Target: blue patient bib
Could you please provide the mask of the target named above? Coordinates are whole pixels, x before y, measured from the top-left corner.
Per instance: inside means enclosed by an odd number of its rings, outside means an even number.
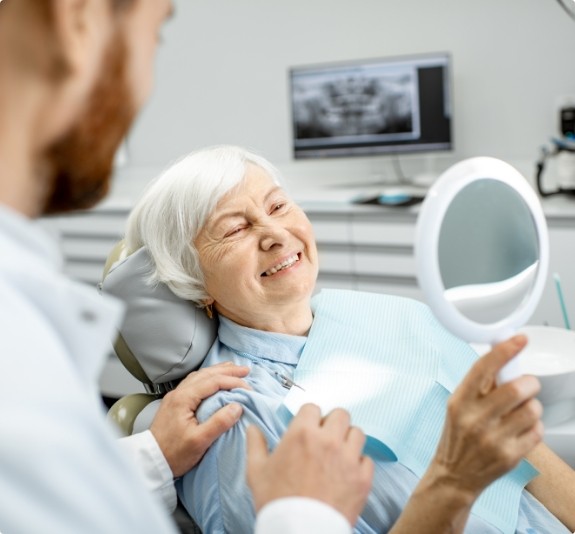
[[[465,342],[449,333],[435,318],[427,306],[415,300],[379,294],[339,290],[324,290],[313,299],[314,321],[293,378],[297,388],[293,386],[283,402],[290,414],[295,414],[304,402],[315,402],[325,414],[335,407],[343,407],[351,413],[353,424],[363,429],[368,438],[365,452],[375,459],[397,460],[421,478],[432,459],[442,432],[448,398],[477,358],[475,351]],[[521,495],[524,487],[538,473],[528,462],[523,461],[515,469],[489,486],[475,503],[472,512],[507,534],[515,532]]]

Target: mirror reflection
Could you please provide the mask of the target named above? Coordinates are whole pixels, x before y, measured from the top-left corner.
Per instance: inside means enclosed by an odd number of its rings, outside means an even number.
[[[438,262],[444,289],[444,297],[456,307],[460,313],[469,319],[482,324],[492,324],[506,318],[528,299],[534,286],[539,265],[540,252],[535,221],[528,206],[520,194],[507,184],[494,179],[485,178],[473,181],[459,191],[452,200],[445,214],[440,230],[438,248]]]

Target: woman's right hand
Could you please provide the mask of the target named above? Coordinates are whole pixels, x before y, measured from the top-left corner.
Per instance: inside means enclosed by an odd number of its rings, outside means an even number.
[[[541,441],[543,436],[543,426],[541,422],[542,406],[535,396],[540,390],[539,380],[532,376],[523,376],[499,386],[495,382],[499,370],[525,347],[527,340],[525,336],[519,335],[497,345],[491,351],[476,362],[449,400],[444,430],[433,461],[427,475],[437,477],[473,500],[492,482],[515,467],[523,457]]]

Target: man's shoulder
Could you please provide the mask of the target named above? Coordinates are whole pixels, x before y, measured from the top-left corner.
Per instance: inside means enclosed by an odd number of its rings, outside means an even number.
[[[47,342],[47,338],[53,337],[53,331],[50,327],[47,318],[38,308],[28,294],[3,276],[0,271],[0,323],[2,331],[0,338],[0,343],[12,343],[16,339],[22,341],[13,348],[17,350],[30,344],[35,345],[39,343],[43,344]]]

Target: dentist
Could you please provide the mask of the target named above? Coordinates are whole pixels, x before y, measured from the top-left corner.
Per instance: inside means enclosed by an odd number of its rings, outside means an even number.
[[[165,509],[175,506],[173,479],[191,469],[214,440],[240,418],[241,408],[234,404],[225,407],[207,421],[199,425],[194,414],[201,400],[221,389],[245,387],[246,368],[226,364],[210,372],[193,373],[177,389],[166,396],[150,431],[121,440],[140,470],[129,464],[107,422],[96,383],[122,312],[120,304],[66,278],[61,272],[62,260],[56,247],[35,221],[38,217],[92,207],[108,193],[114,154],[152,89],[154,55],[160,29],[173,10],[172,0],[4,0],[0,2],[0,372],[3,384],[0,388],[0,494],[2,498],[0,532],[116,533],[175,532],[175,527]],[[359,508],[370,487],[369,473],[359,476],[360,452],[338,439],[331,473],[317,472],[316,484],[331,487],[338,501],[354,500]],[[326,435],[325,419],[304,413],[295,428],[295,436]],[[343,420],[334,425],[345,434],[350,424]],[[330,445],[336,437],[326,436],[323,447]],[[300,469],[318,469],[305,462]],[[299,492],[297,483],[290,491]]]

